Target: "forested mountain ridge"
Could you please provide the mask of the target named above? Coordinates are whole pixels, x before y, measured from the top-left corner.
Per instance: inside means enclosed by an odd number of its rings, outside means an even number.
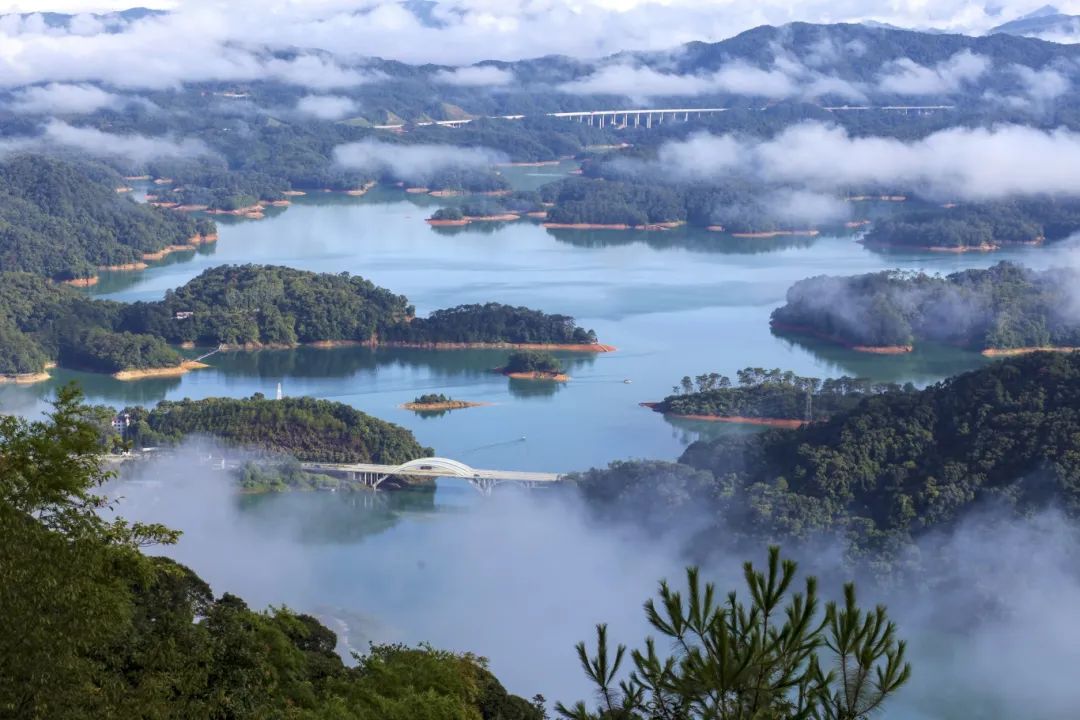
[[[169,246],[188,245],[193,237],[215,233],[214,224],[207,219],[197,219],[135,202],[116,191],[122,180],[104,167],[71,163],[36,155],[20,155],[0,163],[0,271],[27,271],[60,280],[95,276],[99,267],[140,263],[144,254],[155,253]]]
[[[637,517],[641,507],[654,507],[656,518],[676,517],[681,507],[705,506],[713,519],[712,531],[752,542],[824,535],[847,536],[853,552],[897,556],[916,535],[947,528],[975,508],[995,503],[1017,514],[1051,506],[1075,517],[1080,511],[1080,354],[1040,353],[997,363],[916,392],[889,392],[864,398],[857,406],[796,430],[775,430],[693,443],[676,463],[618,463],[605,470],[591,470],[577,476],[583,494],[599,512]]]

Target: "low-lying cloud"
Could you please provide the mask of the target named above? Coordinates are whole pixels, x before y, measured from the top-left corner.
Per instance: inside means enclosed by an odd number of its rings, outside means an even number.
[[[334,158],[339,165],[347,168],[391,175],[400,181],[423,182],[440,172],[453,169],[483,169],[506,160],[502,154],[485,148],[466,148],[449,145],[433,144],[421,144],[409,145],[370,140],[340,145],[334,151]]]
[[[825,96],[854,101],[866,100],[861,89],[841,78],[825,75],[788,58],[777,58],[771,66],[764,68],[742,61],[730,61],[714,72],[695,74],[679,74],[660,71],[651,67],[626,64],[607,65],[590,75],[559,85],[558,90],[573,94],[607,94],[625,96],[642,102],[654,97],[695,96],[709,94],[728,94],[777,100],[796,98],[810,100]]]
[[[328,95],[309,95],[300,99],[297,103],[296,110],[303,114],[325,120],[338,120],[354,114],[358,108],[356,101],[349,97]]]
[[[122,97],[92,85],[82,84],[49,83],[43,86],[28,87],[15,93],[9,107],[15,112],[25,114],[61,115],[86,114],[103,108],[119,106],[126,100]]]
[[[659,148],[658,169],[681,180],[719,180],[732,174],[748,175],[764,182],[802,186],[818,191],[832,191],[853,187],[879,186],[900,187],[951,198],[986,199],[1032,193],[1075,194],[1080,184],[1080,133],[1060,129],[1047,131],[1019,125],[1004,125],[992,128],[949,128],[912,142],[882,137],[853,137],[840,127],[813,122],[795,125],[770,139],[761,140],[729,135],[696,134],[683,141],[669,143]]]
[[[508,85],[514,82],[515,76],[512,71],[491,65],[484,65],[480,66],[469,66],[446,70],[441,70],[434,75],[434,80],[440,83],[463,87],[495,87]]]
[[[77,127],[55,120],[46,125],[44,137],[46,144],[55,144],[77,149],[92,155],[105,157],[114,156],[123,158],[137,164],[165,158],[188,158],[211,153],[201,140],[186,138],[181,139],[168,136],[155,137],[137,134],[113,134],[90,128]]]
[[[896,60],[885,67],[879,80],[878,89],[885,93],[910,96],[925,96],[953,94],[976,82],[990,71],[992,63],[988,58],[974,53],[969,50],[964,50],[931,67],[923,66],[908,58]]]

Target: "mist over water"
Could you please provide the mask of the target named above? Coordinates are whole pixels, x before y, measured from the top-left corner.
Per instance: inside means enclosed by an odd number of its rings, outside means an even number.
[[[566,701],[591,698],[572,647],[579,640],[592,640],[594,623],[609,622],[614,640],[636,647],[648,633],[642,608],[662,577],[681,587],[690,539],[709,518],[687,517],[660,538],[647,538],[633,526],[601,523],[571,493],[502,489],[486,499],[460,481],[440,481],[437,491],[393,493],[293,493],[239,496],[228,475],[198,463],[206,449],[193,447],[152,461],[110,489],[124,518],[163,522],[185,532],[177,546],[154,549],[194,568],[218,593],[233,591],[257,607],[282,604],[315,614],[341,635],[342,649],[365,650],[369,641],[421,643],[488,656],[493,670],[512,692]],[[857,578],[863,607],[883,599],[909,643],[915,678],[884,715],[905,720],[992,720],[1073,718],[1080,699],[1074,668],[1080,666],[1080,629],[1075,610],[1080,604],[1080,534],[1055,512],[1016,522],[989,511],[951,530],[924,538],[915,554],[925,571],[920,583],[876,588],[870,578]],[[820,574],[823,596],[834,599],[848,576],[840,544],[810,547],[784,546],[784,553],[799,560],[801,571]],[[764,548],[752,558],[728,553],[723,546],[692,549],[709,553],[704,575],[723,591],[742,588],[742,561],[764,562]]]

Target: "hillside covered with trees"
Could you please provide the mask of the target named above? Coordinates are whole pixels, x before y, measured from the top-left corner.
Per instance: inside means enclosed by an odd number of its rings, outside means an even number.
[[[1080,354],[1039,353],[999,362],[916,392],[889,392],[867,396],[854,407],[798,429],[776,429],[697,442],[687,448],[678,463],[627,462],[577,475],[582,494],[599,513],[637,518],[641,507],[652,507],[647,525],[658,530],[688,508],[708,507],[711,534],[756,545],[764,540],[846,537],[853,555],[898,560],[913,538],[929,531],[947,529],[975,507],[990,505],[1021,514],[1052,505],[1070,516],[1080,515],[1080,462],[1075,451],[1080,433]]]
[[[1005,261],[985,270],[972,269],[941,276],[890,271],[847,277],[818,276],[797,282],[788,291],[786,304],[772,313],[772,324],[777,331],[809,334],[852,346],[908,346],[929,340],[981,351],[1049,347],[1080,347],[1080,315],[1076,312],[1078,277],[1075,271],[1066,268],[1036,271]]]
[[[394,465],[433,454],[432,450],[419,444],[411,432],[399,426],[375,418],[342,403],[305,397],[269,400],[259,394],[247,399],[211,398],[200,400],[163,401],[151,409],[140,407],[125,408],[119,415],[125,419],[123,438],[136,448],[174,445],[191,436],[213,437],[231,445],[292,456],[302,461],[338,463],[373,463]]]
[[[141,262],[144,254],[154,253],[170,246],[188,245],[193,237],[214,234],[214,222],[204,218],[197,219],[136,202],[115,190],[123,183],[119,176],[100,166],[72,163],[36,155],[20,155],[0,162],[0,271],[25,271],[58,280],[93,277],[100,267],[124,265]]]

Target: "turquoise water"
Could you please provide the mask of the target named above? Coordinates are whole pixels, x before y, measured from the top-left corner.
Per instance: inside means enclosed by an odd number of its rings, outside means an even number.
[[[206,360],[213,367],[176,378],[127,381],[57,369],[52,381],[29,387],[0,387],[0,407],[9,412],[38,412],[60,382],[79,381],[92,402],[118,406],[189,397],[273,395],[280,382],[286,395],[308,395],[342,401],[413,430],[423,444],[478,467],[566,471],[629,457],[675,458],[699,434],[731,431],[702,423],[671,423],[637,404],[661,399],[682,376],[714,371],[729,374],[745,366],[779,367],[817,376],[853,375],[926,384],[985,362],[979,356],[950,348],[924,348],[909,355],[889,357],[863,355],[819,342],[787,339],[771,334],[767,319],[793,282],[816,273],[849,274],[899,267],[946,272],[1012,258],[1040,267],[1065,261],[1064,249],[1024,248],[992,254],[882,254],[865,249],[854,235],[748,241],[686,228],[668,232],[600,231],[551,231],[529,221],[440,231],[423,222],[440,201],[379,188],[361,199],[328,193],[307,196],[259,221],[226,219],[217,244],[179,255],[140,273],[108,273],[93,291],[96,296],[125,301],[158,298],[209,267],[224,263],[273,263],[323,272],[352,272],[409,297],[421,313],[458,304],[493,300],[572,315],[619,351],[601,355],[562,354],[573,380],[565,384],[509,380],[490,371],[506,358],[500,351],[416,351],[351,348],[218,354]],[[424,391],[491,404],[435,417],[420,417],[398,407]],[[551,175],[553,168],[509,168],[527,178],[529,171]]]

